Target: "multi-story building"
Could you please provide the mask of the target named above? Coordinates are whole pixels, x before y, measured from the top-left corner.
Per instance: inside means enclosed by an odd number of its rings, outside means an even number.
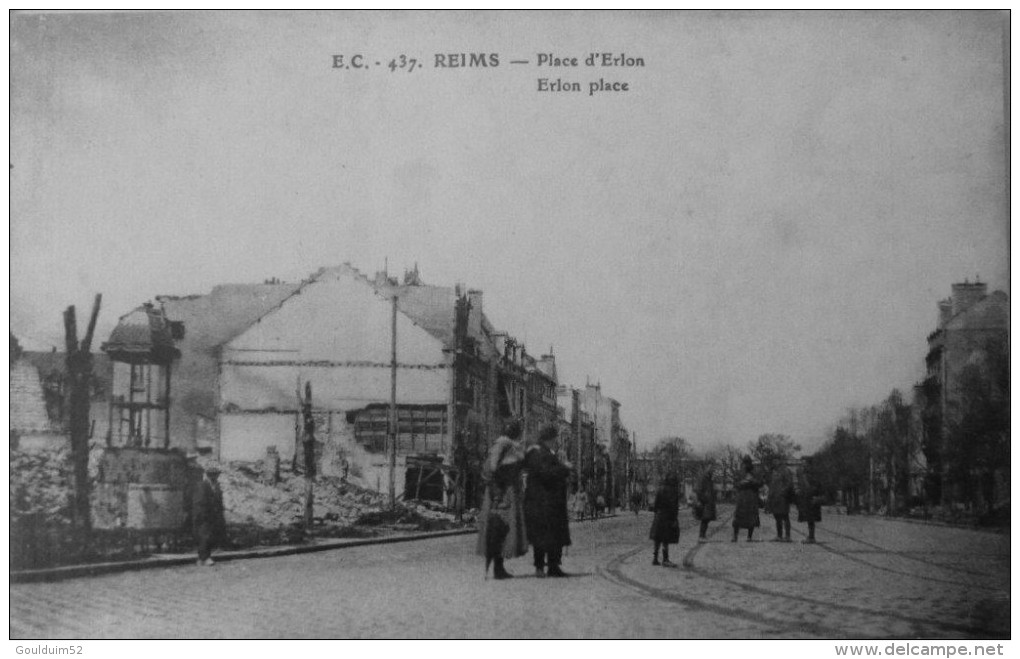
[[[1008,471],[998,470],[998,475],[992,477],[998,484],[987,482],[990,473],[972,475],[984,481],[974,493],[967,475],[960,475],[960,456],[967,454],[958,443],[976,440],[956,431],[965,412],[968,378],[977,377],[994,388],[994,372],[1004,373],[1008,363],[1008,327],[1009,313],[1008,296],[1002,290],[987,294],[987,283],[966,281],[952,285],[952,296],[938,303],[938,327],[927,337],[926,377],[915,390],[919,404],[923,446],[929,469],[928,496],[946,503],[970,499],[977,493],[987,500],[989,496],[998,498],[994,491],[1003,491],[1003,477],[1008,478]],[[1008,381],[1004,392],[999,390],[998,395],[1005,395],[1008,410]],[[1008,497],[1008,481],[1005,490]]]

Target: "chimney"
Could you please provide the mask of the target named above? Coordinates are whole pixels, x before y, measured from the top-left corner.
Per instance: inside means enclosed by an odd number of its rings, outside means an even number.
[[[538,370],[550,378],[554,381],[558,382],[557,377],[555,358],[553,354],[545,354],[538,360],[537,365]]]
[[[469,323],[470,331],[477,336],[481,334],[483,305],[483,295],[482,291],[477,289],[468,289],[467,295],[471,308],[470,307]]]
[[[952,313],[955,315],[965,310],[985,297],[987,293],[987,284],[982,282],[971,283],[965,280],[965,283],[952,284]]]
[[[482,291],[477,289],[468,289],[467,295],[473,311],[482,312]]]
[[[952,299],[945,299],[938,302],[939,316],[938,324],[940,327],[946,324],[951,318],[953,314],[952,308],[953,306]]]

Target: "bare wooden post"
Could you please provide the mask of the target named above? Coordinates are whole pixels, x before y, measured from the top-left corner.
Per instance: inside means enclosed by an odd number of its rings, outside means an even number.
[[[306,532],[311,533],[313,526],[313,505],[314,501],[313,486],[316,471],[315,464],[315,422],[312,413],[312,390],[310,381],[305,383],[305,398],[302,408],[302,413],[304,425],[303,443],[304,447],[305,473],[305,503],[304,520]]]
[[[75,307],[70,305],[64,313],[66,356],[69,383],[68,426],[72,456],[74,477],[74,525],[82,535],[82,544],[87,547],[91,530],[90,503],[88,473],[89,447],[89,408],[92,362],[90,349],[101,301],[101,295],[96,294],[94,303],[86,334],[79,346],[77,338],[77,328]]]

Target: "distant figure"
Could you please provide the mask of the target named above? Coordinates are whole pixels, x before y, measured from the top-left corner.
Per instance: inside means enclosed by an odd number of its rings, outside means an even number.
[[[815,524],[821,521],[821,506],[823,499],[822,494],[813,469],[813,459],[807,456],[799,472],[796,496],[797,496],[798,522],[808,523],[808,537],[802,542],[810,544],[816,542],[815,533]]]
[[[791,503],[795,500],[795,492],[792,474],[787,467],[784,465],[777,468],[772,477],[766,504],[766,512],[772,514],[775,518],[777,537],[772,541],[781,542],[791,542],[790,532],[791,528],[789,515]]]
[[[533,547],[536,578],[568,576],[561,569],[563,547],[570,545],[569,518],[567,507],[567,494],[571,468],[557,456],[558,431],[555,425],[548,425],[540,431],[537,444],[527,450],[524,465],[527,475],[524,503],[526,528],[528,540]]]
[[[213,548],[222,547],[226,540],[226,530],[222,492],[218,483],[219,467],[211,466],[205,469],[202,479],[195,489],[192,502],[192,512],[195,538],[198,550],[198,566],[210,566],[214,564],[211,554]]]
[[[739,529],[747,529],[747,542],[753,542],[753,530],[760,525],[758,491],[762,484],[755,476],[753,462],[748,455],[742,459],[743,475],[736,485],[736,507],[732,524],[733,528],[732,542],[736,542],[738,538]]]
[[[342,480],[347,481],[349,475],[350,465],[349,461],[346,457],[341,460],[342,476]]]
[[[583,521],[586,515],[588,504],[588,497],[587,492],[583,489],[579,489],[574,498],[574,509],[577,521]]]
[[[595,505],[595,518],[597,519],[601,517],[604,513],[606,508],[606,501],[603,495],[601,493],[596,496]]]
[[[638,515],[642,500],[641,492],[636,491],[631,494],[630,499],[630,503],[632,510],[636,516]]]
[[[660,545],[662,550],[662,566],[669,567],[677,567],[670,561],[668,546],[679,542],[679,504],[678,481],[676,475],[667,475],[663,481],[656,494],[653,505],[653,510],[655,514],[649,534],[649,538],[654,542],[653,557],[652,565],[660,565],[659,558]]]
[[[710,522],[717,520],[716,501],[716,492],[713,479],[714,469],[710,464],[703,473],[696,492],[695,517],[700,520],[699,543],[707,542],[707,530]]]
[[[523,444],[520,440],[521,426],[519,421],[513,420],[506,424],[503,435],[498,438],[490,449],[482,470],[482,475],[486,485],[478,526],[479,531],[476,552],[486,558],[485,569],[487,577],[489,564],[494,564],[493,575],[496,580],[510,579],[512,575],[505,570],[504,559],[526,555],[528,547],[525,535],[524,513],[521,498],[521,476],[525,454]]]

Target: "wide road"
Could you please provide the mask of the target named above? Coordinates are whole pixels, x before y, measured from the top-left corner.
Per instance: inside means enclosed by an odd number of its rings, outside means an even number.
[[[651,566],[650,513],[573,524],[573,543],[563,565],[573,576],[567,579],[536,579],[527,557],[507,562],[517,578],[507,581],[484,580],[482,559],[474,555],[473,535],[347,549],[284,557],[222,562],[210,568],[179,567],[11,587],[11,638],[816,638],[989,638],[1009,635],[1009,536],[857,516],[826,516],[818,531],[819,545],[802,545],[804,526],[794,523],[794,543],[732,542],[724,520],[713,524],[709,543],[697,544],[694,522],[683,512],[681,541],[670,556],[682,566],[675,569]],[[775,534],[763,515],[763,540]]]

